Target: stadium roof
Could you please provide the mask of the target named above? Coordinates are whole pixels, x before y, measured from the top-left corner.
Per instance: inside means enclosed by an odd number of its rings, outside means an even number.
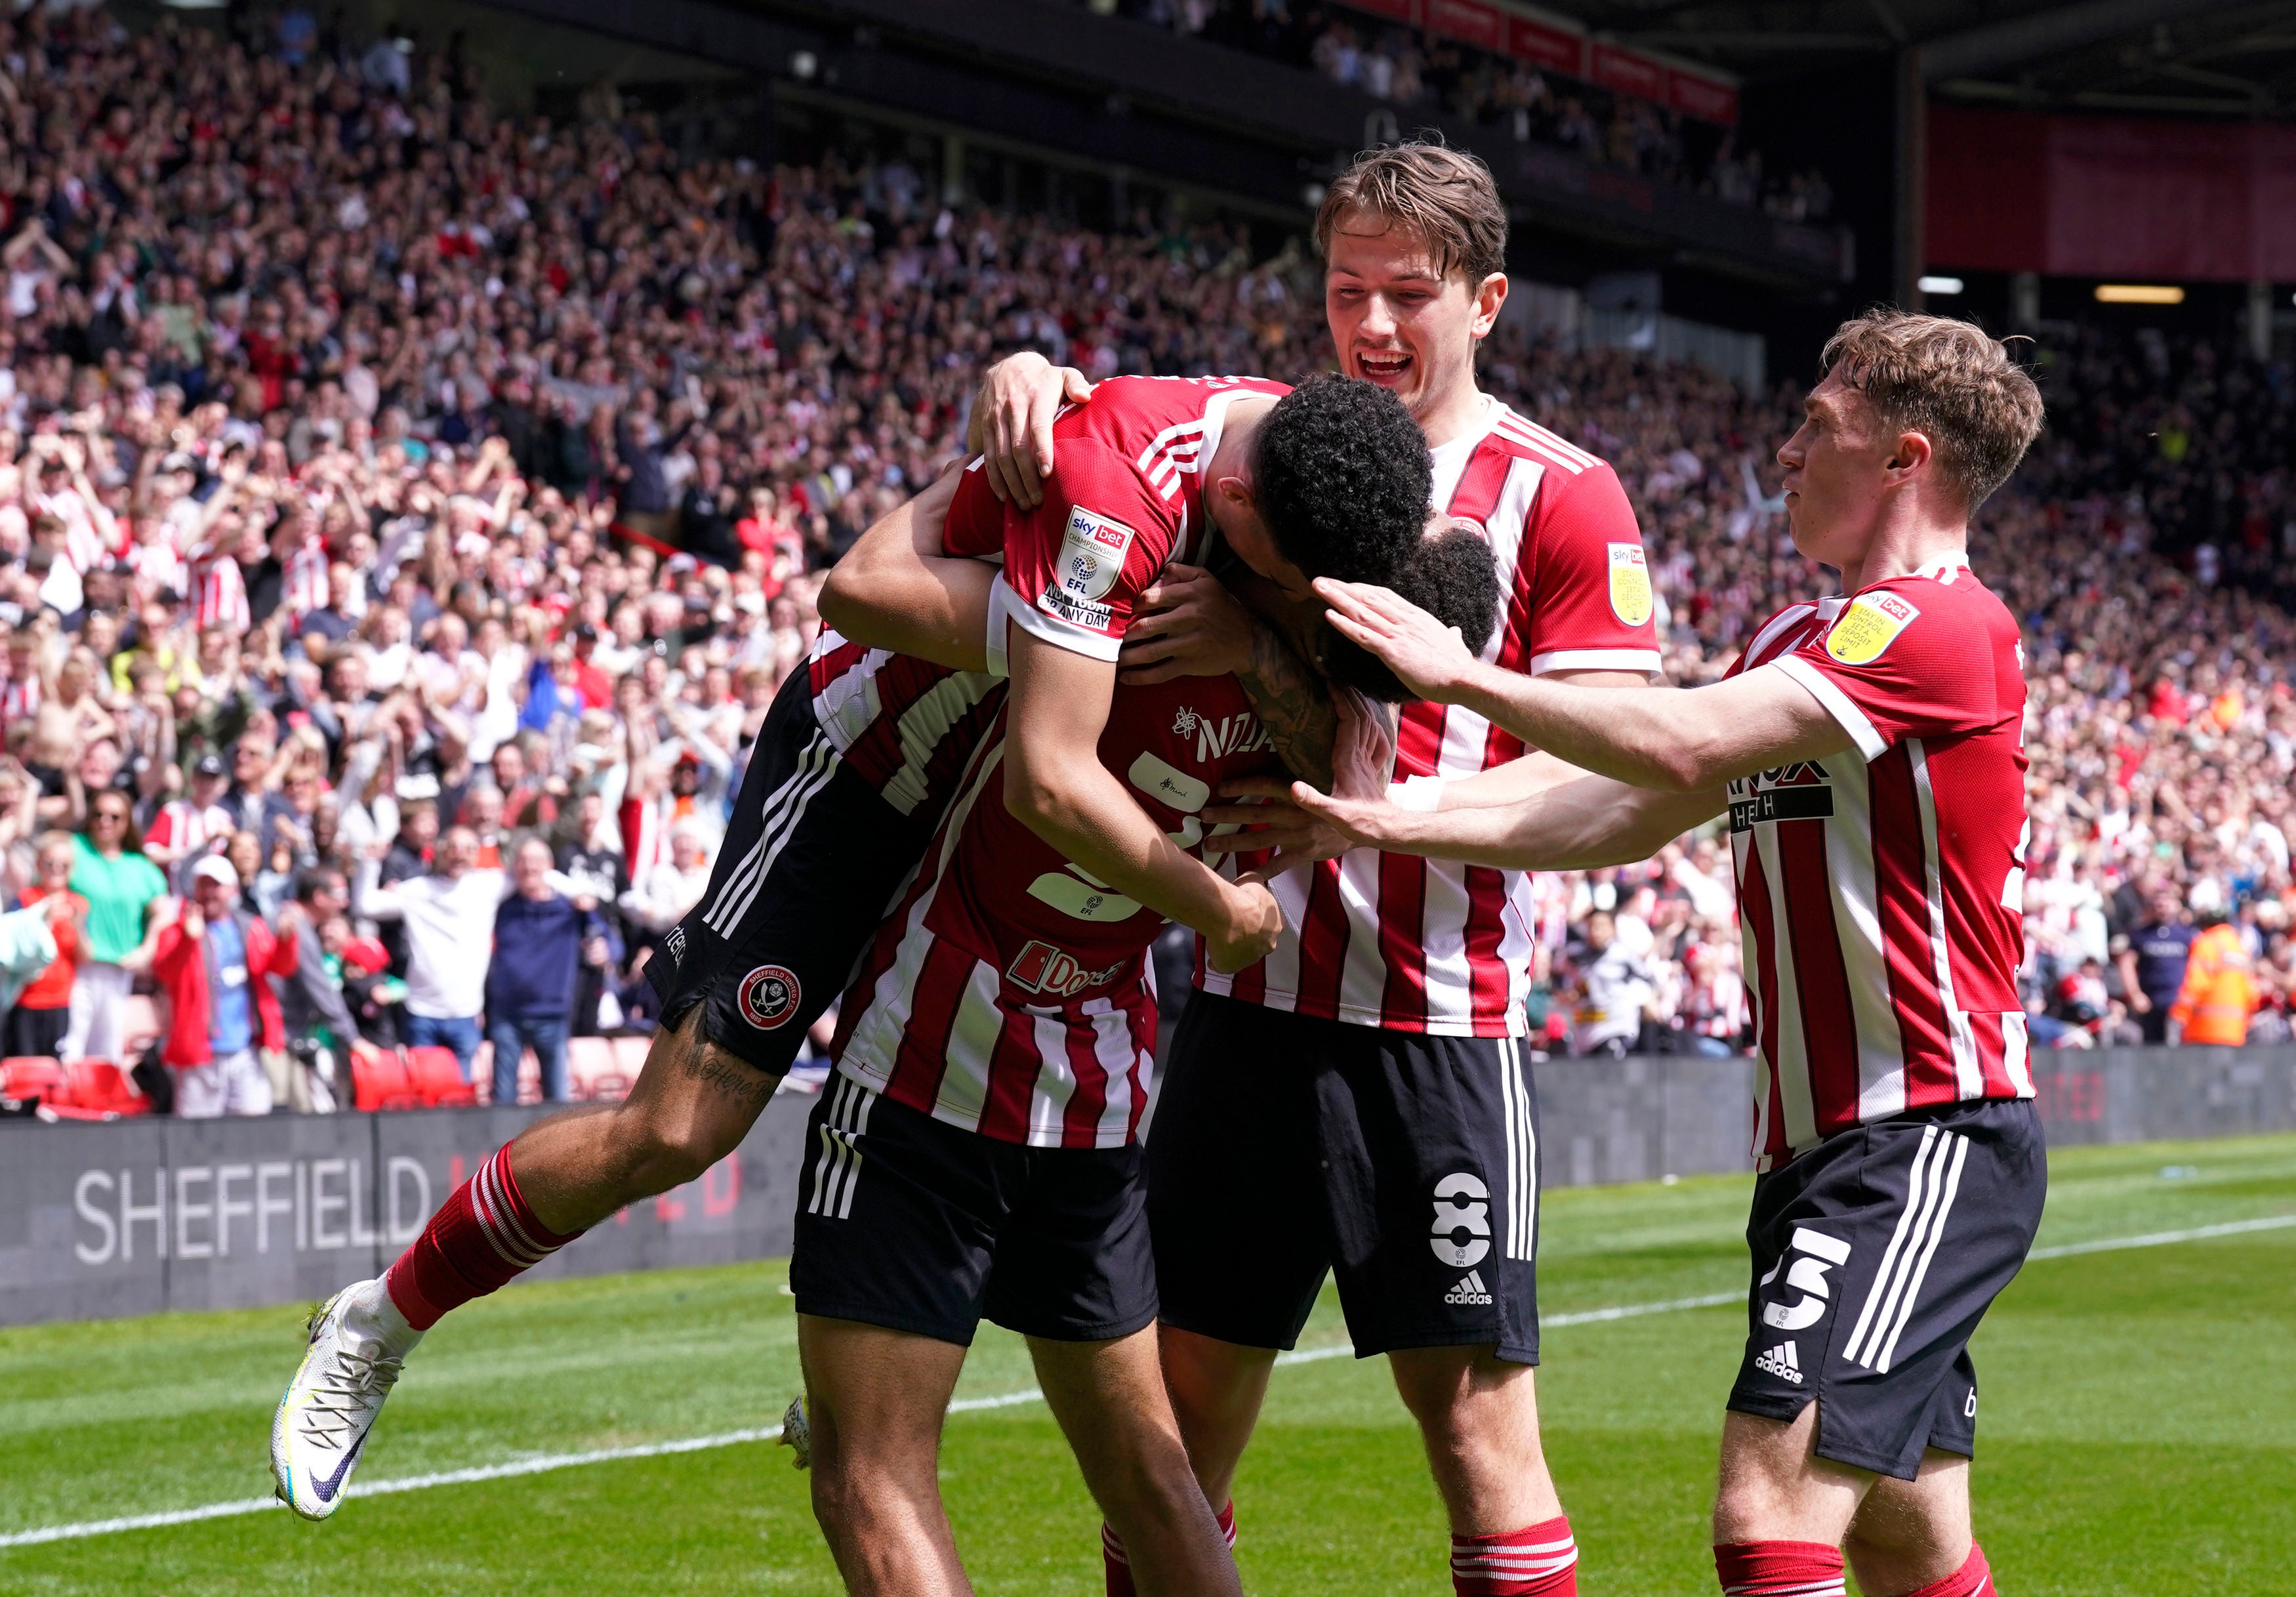
[[[1623,43],[1713,62],[1755,80],[1817,69],[1835,60],[1915,47],[1932,91],[1943,96],[2046,109],[2249,117],[2296,115],[2296,4],[2286,0],[1546,0],[1546,6]]]

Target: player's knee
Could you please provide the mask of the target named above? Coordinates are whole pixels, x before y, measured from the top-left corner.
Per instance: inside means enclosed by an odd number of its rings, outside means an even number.
[[[697,1179],[740,1141],[704,1117],[652,1106],[634,1106],[627,1108],[616,1143],[624,1156],[623,1181],[626,1202],[655,1196]]]

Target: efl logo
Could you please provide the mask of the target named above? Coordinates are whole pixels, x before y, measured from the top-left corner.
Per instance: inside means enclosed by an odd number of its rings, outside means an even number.
[[[1091,987],[1105,984],[1119,975],[1128,961],[1119,961],[1101,971],[1086,971],[1071,955],[1046,943],[1033,939],[1023,947],[1008,970],[1007,978],[1022,990],[1058,998],[1069,998]]]
[[[801,998],[801,984],[794,973],[781,965],[765,965],[751,969],[742,979],[737,992],[737,1008],[744,1021],[758,1030],[775,1030],[794,1016]]]
[[[1639,544],[1609,543],[1607,548],[1610,574],[1610,603],[1617,618],[1629,627],[1640,627],[1651,619],[1653,605],[1644,552]]]

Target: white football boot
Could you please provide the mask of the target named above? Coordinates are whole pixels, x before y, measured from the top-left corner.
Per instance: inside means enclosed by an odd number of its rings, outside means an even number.
[[[345,1288],[310,1317],[307,1354],[275,1410],[270,1446],[276,1495],[305,1519],[322,1520],[338,1507],[382,1404],[401,1372],[404,1358],[423,1334],[406,1324],[379,1279]]]

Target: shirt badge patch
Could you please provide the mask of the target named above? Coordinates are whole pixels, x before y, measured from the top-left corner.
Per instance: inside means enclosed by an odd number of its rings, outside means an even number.
[[[1610,605],[1618,619],[1629,627],[1640,627],[1651,620],[1654,605],[1644,548],[1637,543],[1608,543]]]
[[[1119,579],[1134,534],[1131,529],[1078,506],[1070,511],[1059,559],[1058,580],[1063,591],[1078,600],[1095,601],[1103,598]]]
[[[1886,591],[1858,596],[1841,613],[1826,638],[1825,653],[1833,659],[1845,665],[1862,666],[1876,661],[1921,611],[1898,594]]]

